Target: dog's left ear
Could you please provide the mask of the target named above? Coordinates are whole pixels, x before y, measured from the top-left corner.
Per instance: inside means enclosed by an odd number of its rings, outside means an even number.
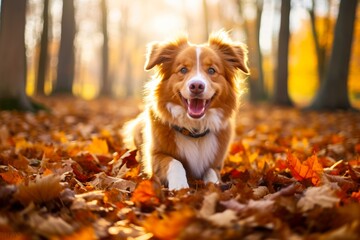
[[[154,42],[149,44],[147,48],[146,60],[145,65],[145,70],[149,70],[155,67],[155,66],[159,66],[163,64],[170,63],[174,60],[174,58],[180,47],[185,45],[188,44],[187,36],[183,35],[185,36],[180,36],[175,39],[177,40],[165,42]]]
[[[217,51],[221,54],[224,61],[232,67],[241,70],[245,75],[250,75],[250,71],[248,65],[248,52],[247,47],[245,44],[238,42],[234,42],[229,38],[227,33],[223,31],[219,31],[221,32],[213,33],[209,38],[209,46],[213,47]]]

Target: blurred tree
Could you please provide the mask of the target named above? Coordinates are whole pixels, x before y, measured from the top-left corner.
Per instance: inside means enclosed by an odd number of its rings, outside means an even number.
[[[10,110],[13,109],[31,111],[36,110],[37,105],[33,104],[27,96],[25,92],[26,76],[25,38],[24,35],[26,19],[26,0],[2,0],[1,4],[0,33],[0,109]]]
[[[101,96],[108,96],[106,97],[112,96],[112,82],[108,74],[109,62],[109,55],[108,38],[107,15],[108,17],[107,10],[107,5],[106,0],[101,0],[101,4],[102,22],[101,20],[103,38],[102,57],[102,70],[101,75],[102,81],[102,85],[100,93]]]
[[[288,61],[289,43],[290,33],[289,24],[291,5],[291,0],[281,0],[281,15],[279,37],[278,45],[277,62],[277,68],[275,77],[273,102],[278,105],[291,106],[293,105],[288,92]]]
[[[209,12],[208,7],[207,0],[202,0],[203,7],[204,21],[204,30],[205,28],[204,35],[204,40],[205,38],[204,42],[207,38],[208,40],[208,37],[210,33],[209,18]]]
[[[54,93],[68,94],[72,95],[72,89],[74,77],[75,62],[74,47],[74,42],[76,30],[75,19],[75,15],[74,2],[71,0],[63,0],[63,6],[61,26],[61,37],[59,53],[58,58],[58,63],[56,83],[54,89]]]
[[[317,27],[317,24],[315,10],[317,5],[315,0],[312,0],[312,6],[308,8],[310,19],[312,33],[313,35],[316,52],[317,62],[317,70],[319,81],[322,81],[324,77],[326,62],[327,64],[327,50],[329,49],[328,44],[329,46],[328,42],[329,36],[331,32],[331,13],[330,9],[331,4],[331,0],[328,0],[326,5],[327,7],[327,13],[324,19],[323,27],[324,29],[323,33],[320,33]]]
[[[43,25],[40,44],[40,52],[38,65],[37,78],[36,94],[39,95],[44,95],[45,91],[44,93],[45,81],[47,72],[48,64],[48,60],[49,56],[48,56],[49,34],[49,0],[44,0],[43,5]]]
[[[322,82],[319,90],[313,102],[310,106],[310,109],[347,109],[351,108],[348,96],[347,82],[348,78],[352,41],[354,29],[354,25],[358,0],[341,0],[340,3],[338,16],[335,28],[335,33],[331,55],[325,78]]]
[[[129,2],[123,2],[121,5],[121,15],[122,17],[120,23],[120,34],[121,38],[120,43],[120,62],[122,74],[121,76],[122,76],[125,82],[125,97],[132,97],[134,94],[134,82],[132,74],[132,62],[131,64],[132,56],[131,51],[128,50],[127,41],[130,37],[131,33],[129,27],[129,19],[130,7]]]
[[[263,6],[263,0],[259,0],[253,1],[256,10],[255,27],[255,31],[253,31],[254,28],[244,15],[244,0],[238,0],[237,3],[239,10],[239,14],[244,22],[244,30],[246,35],[247,41],[248,46],[251,50],[249,54],[249,59],[251,71],[251,74],[248,79],[249,83],[250,101],[255,102],[262,101],[267,99],[267,94],[265,89],[264,80],[263,62],[262,60],[263,58],[260,45],[260,33],[261,21]]]

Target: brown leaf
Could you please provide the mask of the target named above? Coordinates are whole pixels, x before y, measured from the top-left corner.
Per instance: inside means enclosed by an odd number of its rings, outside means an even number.
[[[330,208],[334,206],[340,202],[340,199],[335,195],[335,191],[331,189],[328,185],[322,185],[324,186],[316,187],[310,187],[305,190],[304,195],[298,202],[297,206],[304,212],[312,209],[317,205],[323,208]]]
[[[59,197],[60,193],[63,189],[62,185],[60,183],[60,177],[56,175],[49,175],[42,177],[38,174],[34,181],[32,181],[27,184],[23,183],[19,185],[14,197],[18,200],[24,205],[28,205],[30,202],[39,203],[46,202],[58,197]]]

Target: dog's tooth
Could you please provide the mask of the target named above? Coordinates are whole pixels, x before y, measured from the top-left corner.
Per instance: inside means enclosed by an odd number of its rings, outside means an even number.
[[[187,102],[190,106],[190,99],[187,99]]]

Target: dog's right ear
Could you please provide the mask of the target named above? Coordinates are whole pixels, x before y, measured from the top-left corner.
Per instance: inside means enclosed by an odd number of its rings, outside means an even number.
[[[184,46],[188,44],[188,40],[186,36],[179,36],[181,37],[177,37],[175,41],[163,42],[162,43],[158,42],[154,42],[149,44],[147,48],[146,60],[145,65],[145,70],[149,70],[156,66],[159,66],[163,64],[169,63],[173,61],[176,54],[182,46]]]

